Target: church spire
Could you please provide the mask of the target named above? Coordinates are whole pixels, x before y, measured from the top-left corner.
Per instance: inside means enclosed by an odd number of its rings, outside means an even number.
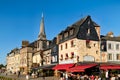
[[[38,39],[45,40],[46,40],[46,37],[44,25],[44,17],[42,12],[42,18],[40,24],[40,31],[38,37]]]

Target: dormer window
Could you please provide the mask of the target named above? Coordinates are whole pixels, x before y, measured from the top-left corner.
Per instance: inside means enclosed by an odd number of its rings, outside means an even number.
[[[64,37],[67,38],[68,36],[68,32],[66,32],[65,34],[64,32]]]
[[[73,35],[74,31],[74,29],[71,29],[70,31],[70,35]]]
[[[60,40],[62,40],[62,35],[59,36]]]
[[[90,34],[90,29],[88,27],[87,32],[87,36],[91,35]]]
[[[88,25],[90,25],[90,21],[88,21]]]

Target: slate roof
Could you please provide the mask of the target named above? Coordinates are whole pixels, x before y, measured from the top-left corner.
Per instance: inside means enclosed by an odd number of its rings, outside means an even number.
[[[7,52],[7,56],[8,56],[13,53],[16,54],[16,51],[19,51],[19,48],[15,48],[12,50],[8,53]]]
[[[71,28],[75,28],[77,26],[81,26],[87,18],[91,17],[89,15],[81,19],[69,27],[70,30]],[[94,26],[98,26],[99,28],[99,25],[93,21]],[[68,30],[68,27],[67,29],[64,31]],[[62,32],[63,32],[63,31],[62,30]]]
[[[81,25],[87,18],[88,17],[89,17],[88,15],[87,17],[83,18],[70,26],[69,26],[64,30],[62,30],[59,34],[59,35],[65,32],[71,30],[69,29],[75,28],[79,25]],[[76,32],[76,31],[75,30],[75,32]]]
[[[100,38],[102,39],[100,40],[107,40],[112,41],[116,41],[120,42],[120,37],[113,37],[105,36]]]
[[[30,47],[37,48],[37,41],[35,41],[31,43],[26,47]]]
[[[75,30],[73,35],[68,38],[70,39],[75,38],[77,35],[79,31],[79,29],[85,21],[89,18],[91,17],[89,15],[85,17],[76,22],[70,26],[69,25],[66,29],[61,31],[58,35],[61,35],[70,30],[73,29]],[[94,26],[96,27],[100,27],[98,24],[92,21]],[[69,39],[67,39],[62,40],[65,41]],[[61,40],[60,42],[62,42]]]

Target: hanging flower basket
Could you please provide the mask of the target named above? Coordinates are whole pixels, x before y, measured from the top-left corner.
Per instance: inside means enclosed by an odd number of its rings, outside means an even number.
[[[87,38],[86,43],[90,43],[90,39],[89,41]]]
[[[67,60],[69,58],[67,57],[64,59]]]
[[[61,62],[63,59],[64,58],[60,58]]]

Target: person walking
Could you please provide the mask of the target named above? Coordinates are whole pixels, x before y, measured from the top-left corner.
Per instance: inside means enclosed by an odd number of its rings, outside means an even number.
[[[26,77],[26,79],[29,80],[29,74],[27,72]]]
[[[68,80],[68,73],[66,71],[65,76],[65,80]]]
[[[63,80],[63,72],[60,72],[60,80]]]
[[[90,80],[94,80],[95,78],[94,74],[93,76],[92,74],[90,77]]]
[[[18,78],[20,75],[20,71],[18,71]]]

